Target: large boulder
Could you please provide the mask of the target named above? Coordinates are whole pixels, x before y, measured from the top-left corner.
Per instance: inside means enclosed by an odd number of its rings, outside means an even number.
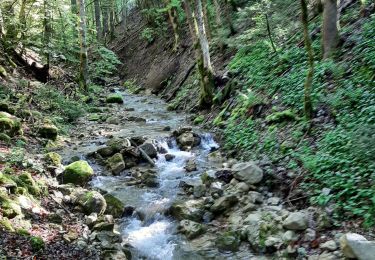
[[[124,156],[120,153],[117,153],[111,157],[107,160],[107,164],[109,168],[115,176],[121,173],[126,167],[123,157]]]
[[[169,210],[169,213],[174,217],[179,220],[183,220],[186,219],[198,222],[201,221],[204,213],[204,205],[203,200],[189,200],[185,201],[177,201],[173,203]]]
[[[73,163],[67,166],[66,166],[61,178],[62,178],[62,183],[70,183],[78,185],[85,185],[91,178],[94,173],[94,172],[90,165],[85,161],[80,160],[80,161],[73,162]]]
[[[284,228],[290,230],[303,230],[307,229],[308,225],[308,222],[306,214],[302,212],[293,212],[284,220],[283,225]]]
[[[211,206],[210,211],[214,213],[220,213],[225,211],[229,209],[235,205],[238,201],[238,199],[236,196],[232,195],[228,195],[221,197],[215,201],[215,203]]]
[[[188,220],[181,220],[178,227],[179,232],[185,235],[189,239],[193,239],[197,237],[205,232],[205,229],[203,225],[194,221]]]
[[[46,123],[42,125],[39,128],[38,132],[40,136],[47,139],[56,140],[58,133],[58,128],[54,125],[50,123]]]
[[[16,117],[6,112],[0,112],[0,132],[4,133],[10,136],[11,137],[21,133],[21,124],[20,120]]]
[[[109,214],[116,218],[120,218],[123,215],[125,206],[124,205],[120,200],[111,194],[108,193],[104,195],[107,205],[106,214]]]
[[[242,181],[250,185],[256,184],[262,181],[263,177],[263,170],[256,165],[255,163],[250,161],[251,162],[246,162],[238,163],[232,166],[233,175],[236,180]]]
[[[78,189],[71,194],[72,202],[77,205],[81,207],[83,211],[86,215],[90,215],[92,213],[96,213],[100,215],[104,213],[106,211],[107,205],[105,198],[98,192],[96,191],[90,191],[82,189]]]
[[[340,238],[340,246],[343,254],[348,258],[353,258],[361,260],[370,260],[374,259],[375,253],[375,241],[369,241],[364,237],[361,235],[354,233],[347,233]]]
[[[151,158],[156,158],[157,156],[157,148],[151,143],[147,142],[143,144],[138,148],[140,148]]]

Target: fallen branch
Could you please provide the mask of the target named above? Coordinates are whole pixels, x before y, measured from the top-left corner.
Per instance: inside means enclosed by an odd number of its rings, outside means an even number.
[[[144,159],[146,159],[150,164],[151,165],[154,167],[156,166],[155,162],[151,159],[143,149],[138,146],[131,140],[130,139],[131,144],[137,148],[140,152]]]

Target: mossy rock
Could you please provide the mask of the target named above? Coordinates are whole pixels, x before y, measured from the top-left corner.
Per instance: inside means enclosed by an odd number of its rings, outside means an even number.
[[[92,114],[91,113],[88,117],[88,121],[100,121],[101,119],[101,115],[96,113]]]
[[[11,142],[11,137],[4,133],[0,133],[0,141],[5,142],[3,143],[10,144]]]
[[[106,99],[106,102],[109,103],[113,103],[122,104],[124,103],[123,98],[120,94],[113,94],[109,95]]]
[[[122,172],[125,168],[125,164],[123,156],[121,153],[116,153],[116,154],[109,158],[106,162],[109,168],[112,172],[112,173],[116,175]]]
[[[15,109],[8,104],[10,103],[3,101],[1,101],[0,104],[0,111],[10,113],[8,114],[13,114],[15,113]]]
[[[205,119],[203,115],[201,115],[197,116],[194,120],[194,124],[196,125],[200,125],[199,124],[203,123],[204,119]]]
[[[18,215],[22,215],[21,207],[10,198],[9,198],[7,194],[4,193],[0,193],[0,209],[1,207],[3,217],[12,218],[16,217]]]
[[[12,232],[14,232],[15,231],[11,222],[7,217],[4,217],[0,219],[0,227],[7,231]]]
[[[46,123],[39,128],[38,132],[40,136],[47,139],[56,140],[57,138],[58,133],[58,129],[55,125],[48,123]]]
[[[103,113],[104,111],[104,109],[100,107],[89,107],[88,110],[89,113]]]
[[[37,183],[33,178],[29,172],[23,172],[23,173],[19,175],[16,182],[17,182],[18,186],[27,189],[28,192],[33,195],[40,195],[41,193],[41,189]]]
[[[63,181],[62,179],[62,183],[70,183],[78,185],[86,185],[87,183],[91,178],[94,173],[93,169],[91,167],[86,161],[81,160],[72,163],[66,167],[62,175]]]
[[[82,207],[83,210],[85,214],[89,215],[92,213],[96,213],[100,215],[104,213],[106,211],[107,205],[106,201],[102,195],[99,193],[100,192],[83,190],[84,191],[79,191],[72,195],[76,198],[75,202]]]
[[[220,251],[233,251],[231,252],[237,251],[239,247],[241,242],[240,237],[236,232],[228,231],[230,232],[225,232],[225,233],[218,236],[215,242],[216,245]]]
[[[111,194],[108,193],[104,195],[107,205],[107,208],[105,212],[107,214],[113,215],[113,217],[118,218],[120,218],[122,215],[124,211],[124,204],[117,198]]]
[[[287,110],[279,112],[276,112],[266,117],[266,121],[271,124],[276,123],[280,123],[288,121],[294,121],[298,120],[298,118],[296,114],[291,110]]]
[[[6,112],[0,112],[0,132],[4,133],[12,137],[18,134],[21,134],[21,124],[20,120],[16,117]]]
[[[8,175],[0,172],[0,186],[3,187],[7,188],[8,189],[17,188],[17,185],[15,181]]]
[[[4,67],[0,65],[0,76],[4,78],[8,77],[7,76],[7,72]]]
[[[30,232],[25,229],[21,228],[18,228],[16,231],[17,234],[23,236],[27,237],[30,236]]]
[[[38,252],[44,249],[45,245],[45,244],[42,238],[40,237],[34,236],[30,238],[30,242],[33,252]]]
[[[62,159],[60,155],[55,152],[50,152],[44,155],[46,156],[44,158],[46,162],[54,166],[58,166],[61,165],[62,161]]]

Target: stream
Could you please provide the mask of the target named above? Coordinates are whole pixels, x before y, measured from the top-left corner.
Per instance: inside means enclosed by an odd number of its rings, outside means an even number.
[[[210,134],[194,128],[194,132],[199,133],[201,140],[200,146],[188,152],[179,149],[175,140],[170,138],[172,131],[166,131],[166,126],[172,130],[187,125],[186,115],[167,110],[167,106],[165,102],[153,96],[144,96],[121,92],[124,101],[124,105],[113,105],[110,115],[120,119],[120,124],[113,124],[94,122],[83,118],[72,134],[71,145],[61,152],[67,163],[73,157],[78,157],[89,161],[96,173],[96,177],[91,182],[92,186],[108,192],[120,199],[125,205],[134,207],[137,214],[122,218],[119,224],[119,230],[123,236],[124,242],[131,246],[133,259],[161,259],[165,260],[180,259],[208,259],[194,254],[189,249],[189,242],[182,236],[177,234],[178,222],[164,214],[170,206],[182,193],[179,185],[181,181],[188,181],[200,178],[200,174],[209,167],[208,156],[209,152],[219,148],[219,145],[215,142]],[[84,156],[100,148],[111,137],[129,138],[137,136],[142,136],[155,140],[170,154],[174,156],[173,160],[167,161],[164,154],[159,154],[155,164],[158,176],[159,188],[145,188],[127,185],[128,177],[125,170],[120,176],[108,176],[108,170]],[[184,168],[187,161],[192,158],[196,160],[198,170],[188,173]],[[125,120],[129,118],[141,118],[146,120]],[[140,167],[149,168],[146,164]]]

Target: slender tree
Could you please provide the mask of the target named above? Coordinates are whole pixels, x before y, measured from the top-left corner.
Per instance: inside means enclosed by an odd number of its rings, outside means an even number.
[[[43,20],[44,28],[44,46],[45,50],[46,62],[47,75],[49,74],[50,62],[50,41],[52,32],[52,28],[50,22],[51,22],[50,7],[48,1],[49,0],[44,0],[44,16]]]
[[[214,86],[214,73],[211,62],[210,56],[210,52],[209,43],[207,38],[205,25],[204,23],[202,3],[201,0],[195,0],[195,25],[197,37],[199,44],[196,44],[195,46],[197,54],[197,61],[198,69],[201,79],[200,104],[201,107],[210,107],[212,104]]]
[[[308,13],[306,0],[301,0],[302,16],[302,27],[303,27],[305,47],[307,52],[309,68],[306,79],[304,87],[304,105],[305,117],[310,120],[312,118],[313,112],[311,97],[311,91],[313,79],[314,71],[314,62],[312,45],[311,40],[308,29]]]
[[[87,92],[88,90],[88,65],[87,52],[86,31],[86,21],[85,4],[85,0],[78,0],[79,6],[79,10],[80,24],[79,28],[80,44],[80,74],[79,78],[80,86],[83,90]]]
[[[337,0],[324,0],[323,15],[323,26],[322,35],[323,57],[325,59],[331,57],[337,46],[339,38],[337,23],[338,12],[337,7]]]
[[[100,2],[99,0],[94,0],[94,4],[95,22],[97,35],[97,39],[99,42],[101,41],[102,33],[101,19]]]
[[[192,42],[195,43],[196,43],[197,39],[196,38],[195,27],[194,23],[194,19],[192,15],[192,11],[189,0],[183,0],[183,7],[186,15],[186,19],[189,29],[191,37]]]

